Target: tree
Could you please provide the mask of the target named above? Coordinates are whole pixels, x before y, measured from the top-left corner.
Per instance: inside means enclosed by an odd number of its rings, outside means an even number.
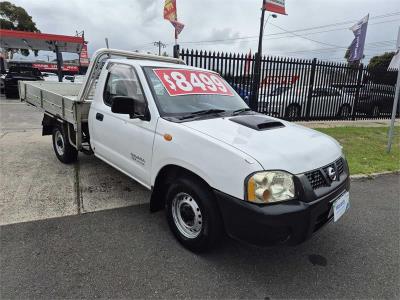
[[[3,1],[5,2],[0,2],[0,27],[3,29],[16,30],[34,32],[41,32],[37,28],[35,22],[33,22],[32,17],[28,14],[24,8],[15,5],[7,1]],[[29,50],[25,49],[6,49],[7,51],[11,51],[11,53],[19,51],[22,55],[27,56],[29,55]],[[36,57],[37,55],[37,51],[34,51]]]
[[[387,52],[383,54],[375,56],[371,59],[368,65],[368,70],[370,74],[371,79],[374,83],[381,84],[395,85],[396,79],[396,72],[387,71],[389,65],[392,59],[396,52]]]

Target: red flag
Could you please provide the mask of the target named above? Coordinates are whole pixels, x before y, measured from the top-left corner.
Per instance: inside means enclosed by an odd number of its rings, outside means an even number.
[[[164,19],[171,21],[177,21],[177,13],[176,4],[176,0],[165,0],[164,11]]]
[[[179,34],[180,34],[184,27],[184,24],[178,22],[177,13],[176,0],[165,0],[164,11],[164,19],[169,20],[174,27],[175,29],[175,39],[177,39]]]
[[[266,3],[264,7],[265,10],[276,13],[286,15],[285,6],[285,0],[266,0]]]

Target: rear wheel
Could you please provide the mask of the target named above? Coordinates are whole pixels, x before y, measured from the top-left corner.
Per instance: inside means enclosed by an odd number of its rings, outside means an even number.
[[[300,106],[296,104],[292,104],[288,106],[286,110],[286,114],[285,114],[287,119],[292,120],[296,120],[300,118]]]
[[[167,194],[166,211],[168,222],[171,230],[180,243],[191,251],[198,252],[203,252],[213,247],[219,239],[223,231],[222,221],[214,195],[208,186],[195,178],[178,178],[170,187]]]
[[[351,109],[350,105],[344,104],[346,105],[342,105],[339,111],[339,117],[343,119],[349,119],[347,118],[351,117]]]
[[[64,127],[60,125],[61,126],[55,126],[53,130],[52,138],[54,151],[58,159],[62,162],[66,164],[68,164],[76,161],[78,156],[78,152],[70,143]]]
[[[375,118],[380,116],[380,109],[378,105],[374,105],[376,106],[373,106],[371,114],[372,114],[372,117],[376,117]]]

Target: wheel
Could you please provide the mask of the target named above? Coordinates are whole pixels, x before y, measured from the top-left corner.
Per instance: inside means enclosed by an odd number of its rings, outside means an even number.
[[[378,105],[374,105],[371,112],[372,117],[375,117],[376,118],[380,116],[380,109]]]
[[[5,88],[4,91],[5,97],[11,99],[18,98],[16,94],[16,93],[9,89]]]
[[[343,105],[342,105],[339,111],[339,114],[338,114],[340,118],[345,119],[349,119],[347,118],[351,117],[351,109],[350,105],[346,104],[345,104]]]
[[[166,214],[170,229],[181,244],[185,247],[194,252],[203,252],[212,248],[220,238],[223,232],[223,228],[222,219],[214,195],[208,186],[196,178],[186,177],[177,179],[168,189],[166,201]]]
[[[290,104],[286,109],[286,114],[285,114],[287,119],[294,120],[299,119],[300,115],[300,106],[296,104]]]
[[[69,140],[65,130],[64,127],[60,126],[56,126],[53,130],[52,138],[54,151],[58,159],[62,162],[66,164],[68,164],[76,161],[78,156],[78,152],[69,142]]]

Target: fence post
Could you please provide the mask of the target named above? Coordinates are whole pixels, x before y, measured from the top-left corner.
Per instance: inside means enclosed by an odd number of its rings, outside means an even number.
[[[254,57],[253,75],[253,79],[251,83],[251,87],[250,92],[251,90],[249,105],[252,110],[257,111],[258,103],[258,91],[260,83],[261,63],[261,54],[257,52]]]
[[[353,122],[356,118],[356,112],[359,100],[361,85],[363,70],[363,64],[360,64],[358,68],[357,81],[356,91],[355,96],[353,107],[352,118]]]
[[[314,85],[315,79],[316,70],[317,60],[315,57],[312,61],[311,71],[308,89],[307,101],[306,110],[306,120],[309,121],[311,105],[312,98]]]
[[[173,57],[175,58],[179,58],[179,44],[177,44],[173,46]]]

